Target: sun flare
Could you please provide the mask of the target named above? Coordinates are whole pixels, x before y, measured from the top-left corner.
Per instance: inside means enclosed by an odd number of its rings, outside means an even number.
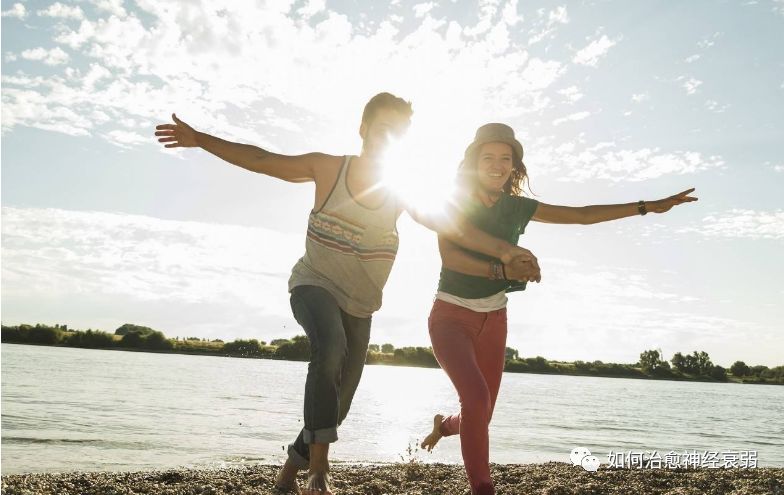
[[[433,214],[442,213],[447,202],[454,195],[457,164],[455,150],[459,150],[459,144],[428,137],[426,133],[416,134],[412,133],[400,139],[391,139],[382,160],[382,184],[391,191],[407,205],[424,214]]]

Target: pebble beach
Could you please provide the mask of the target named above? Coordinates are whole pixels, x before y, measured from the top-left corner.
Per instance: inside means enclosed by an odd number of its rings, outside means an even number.
[[[540,494],[544,495],[649,494],[676,495],[784,495],[784,468],[712,469],[670,469],[640,470],[601,468],[593,473],[567,463],[550,462],[542,464],[492,465],[492,473],[498,495]],[[178,495],[275,494],[272,483],[279,466],[271,465],[255,465],[244,467],[209,470],[183,469],[160,471],[120,472],[85,472],[7,475],[2,477],[2,494],[7,495],[51,494],[56,495],[100,495],[143,494]],[[462,465],[407,463],[373,465],[357,465],[337,464],[331,468],[333,487],[337,495],[379,495],[390,494],[433,495],[469,495],[468,487]]]

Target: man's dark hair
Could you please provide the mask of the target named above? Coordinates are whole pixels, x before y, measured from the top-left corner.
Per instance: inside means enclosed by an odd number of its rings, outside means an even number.
[[[410,119],[413,113],[412,103],[390,93],[382,92],[371,98],[365,106],[362,117],[362,123],[370,123],[380,109],[385,108],[389,108],[398,112]]]

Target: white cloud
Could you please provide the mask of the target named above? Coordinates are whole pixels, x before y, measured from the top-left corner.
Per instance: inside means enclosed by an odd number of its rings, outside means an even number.
[[[553,121],[553,125],[557,125],[556,126],[569,121],[577,121],[582,120],[590,116],[590,112],[586,111],[578,112],[569,115],[565,117],[556,119]]]
[[[697,47],[701,50],[706,50],[714,46],[717,39],[721,37],[724,33],[716,31],[711,36],[707,36],[697,43]]]
[[[540,8],[539,15],[539,19],[536,24],[535,28],[531,30],[528,44],[532,45],[548,37],[552,37],[559,25],[569,24],[569,18],[566,6],[560,6],[555,9],[550,11],[545,21],[544,16],[544,10]]]
[[[728,104],[721,105],[717,101],[713,100],[706,100],[705,107],[710,111],[716,113],[723,113],[728,109],[730,105]]]
[[[169,335],[184,335],[194,318],[199,329],[217,336],[246,335],[259,332],[259,325],[268,326],[271,321],[290,319],[286,282],[291,268],[304,249],[302,235],[290,235],[260,228],[165,220],[145,216],[98,212],[2,207],[2,268],[4,317],[25,318],[20,312],[21,301],[48,301],[54,308],[37,308],[33,310],[69,314],[70,306],[91,307],[90,311],[81,311],[80,318],[89,320],[114,312],[108,318],[115,329],[127,318],[154,323],[172,322],[162,329]],[[259,257],[260,245],[279,254]],[[110,307],[90,306],[94,300],[108,302]],[[292,329],[289,334],[300,333],[300,328]],[[136,314],[127,315],[131,307]],[[27,318],[39,318],[31,313]]]
[[[57,1],[46,9],[36,11],[39,16],[69,19],[75,19],[80,20],[84,18],[84,14],[79,6],[71,6],[65,5]]]
[[[110,79],[112,75],[111,71],[107,69],[99,64],[95,63],[90,64],[90,68],[87,74],[82,78],[83,87],[87,89],[94,89],[97,82],[103,80]]]
[[[773,0],[773,7],[772,9],[774,13],[784,16],[784,0]]]
[[[11,8],[7,10],[2,12],[2,17],[10,17],[19,19],[23,19],[27,16],[27,12],[24,5],[20,3],[15,3]]]
[[[698,88],[704,83],[696,78],[691,77],[683,83],[682,87],[686,90],[687,94],[691,95],[697,92]]]
[[[107,133],[105,137],[106,139],[123,148],[128,148],[132,145],[149,144],[151,143],[149,136],[144,136],[137,133],[124,130],[114,130]]]
[[[784,163],[780,164],[778,164],[773,166],[773,170],[777,172],[784,172]]]
[[[599,59],[606,55],[610,48],[614,46],[620,38],[617,40],[612,40],[605,35],[602,35],[599,39],[591,41],[588,45],[583,48],[576,53],[573,59],[574,63],[593,67],[597,66]]]
[[[309,18],[325,10],[326,6],[325,0],[308,0],[307,4],[297,10],[297,13],[304,17]]]
[[[577,86],[572,86],[559,90],[558,93],[564,96],[568,99],[569,103],[574,103],[580,100],[584,95]]]
[[[519,0],[509,0],[505,5],[503,10],[502,15],[503,20],[507,25],[512,26],[516,25],[524,20],[523,16],[518,13],[518,4]]]
[[[427,3],[422,3],[414,5],[413,9],[415,16],[419,18],[424,17],[428,13],[436,6],[436,2],[425,2]]]
[[[530,168],[538,164],[547,164],[546,170],[541,171],[561,181],[572,182],[583,182],[594,179],[609,180],[613,182],[632,181],[641,181],[663,176],[692,174],[707,170],[724,168],[726,162],[719,156],[703,156],[700,152],[688,151],[664,151],[659,148],[620,149],[616,142],[602,142],[589,147],[581,147],[575,142],[551,144],[543,141],[530,147],[528,164]]]
[[[58,35],[54,39],[56,42],[64,44],[75,50],[79,48],[89,39],[95,34],[95,24],[92,22],[87,20],[83,20],[78,30],[77,31],[67,30]],[[100,21],[96,24],[100,25]]]
[[[686,58],[685,61],[687,63],[692,63],[700,59],[702,55],[698,54],[694,54]]]
[[[119,17],[125,17],[127,14],[123,6],[123,0],[89,0],[94,5],[100,10]]]
[[[47,65],[62,65],[69,61],[69,55],[59,47],[56,47],[49,50],[41,47],[32,49],[28,49],[21,52],[20,56],[24,59],[38,61],[42,61]]]
[[[20,85],[30,87],[34,87],[39,86],[45,83],[46,79],[41,76],[31,77],[26,75],[14,76],[6,75],[2,75],[2,84],[5,85],[11,84],[12,85]]]
[[[633,94],[631,98],[632,102],[638,103],[649,100],[650,98],[650,94],[646,92],[642,92],[644,93]]]
[[[415,118],[435,118],[469,128],[482,118],[510,119],[543,111],[549,104],[547,89],[566,71],[557,60],[529,57],[524,40],[514,39],[510,26],[520,19],[493,1],[482,2],[479,21],[461,22],[437,20],[428,15],[416,20],[409,11],[405,25],[384,21],[361,29],[344,16],[328,8],[318,12],[319,23],[304,22],[292,12],[293,0],[258,5],[233,2],[202,4],[179,2],[165,4],[148,0],[140,0],[137,4],[144,14],[92,18],[92,11],[76,26],[60,26],[54,35],[54,41],[73,50],[87,60],[52,75],[50,83],[36,88],[18,88],[4,97],[4,111],[16,118],[2,124],[6,130],[20,125],[52,127],[17,105],[34,96],[20,97],[20,91],[32,89],[41,106],[79,108],[79,115],[123,115],[152,121],[177,109],[206,131],[216,129],[233,138],[258,142],[259,135],[274,136],[275,146],[318,147],[328,152],[356,146],[355,132],[346,132],[346,114],[359,115],[365,99],[385,89],[415,101]],[[285,121],[302,123],[304,118],[319,129],[305,140],[288,135],[296,126],[272,127]],[[303,14],[315,11],[320,3],[305,4]],[[247,116],[243,122],[230,113],[236,109]],[[107,137],[112,129],[99,129],[95,135]],[[86,67],[89,63],[101,68],[102,75]],[[275,119],[261,113],[273,107]],[[121,2],[111,4],[120,15]],[[89,128],[73,123],[71,130]],[[366,69],[357,74],[355,68],[359,65]],[[314,91],[313,81],[318,81],[318,91]]]
[[[694,232],[709,237],[760,239],[784,239],[784,210],[768,211],[759,211],[744,209],[732,209],[730,211],[705,217],[699,227],[690,227],[681,229],[677,232]]]

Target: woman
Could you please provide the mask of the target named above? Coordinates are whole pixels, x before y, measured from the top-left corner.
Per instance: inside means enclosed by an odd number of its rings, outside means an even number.
[[[442,267],[437,295],[429,319],[429,330],[434,354],[457,390],[460,401],[460,412],[449,416],[435,415],[432,432],[421,443],[429,452],[442,437],[459,434],[465,467],[473,495],[494,494],[490,475],[488,428],[498,392],[504,366],[507,328],[506,293],[524,289],[527,281],[538,281],[538,277],[531,277],[531,263],[514,263],[507,265],[479,253],[466,251],[439,236]],[[478,128],[474,141],[466,149],[460,168],[460,187],[456,202],[467,218],[487,233],[516,245],[529,220],[549,223],[590,224],[651,212],[664,213],[676,205],[698,200],[688,195],[694,188],[659,201],[577,207],[549,205],[521,196],[521,185],[528,178],[523,159],[523,148],[508,125],[492,123]]]

